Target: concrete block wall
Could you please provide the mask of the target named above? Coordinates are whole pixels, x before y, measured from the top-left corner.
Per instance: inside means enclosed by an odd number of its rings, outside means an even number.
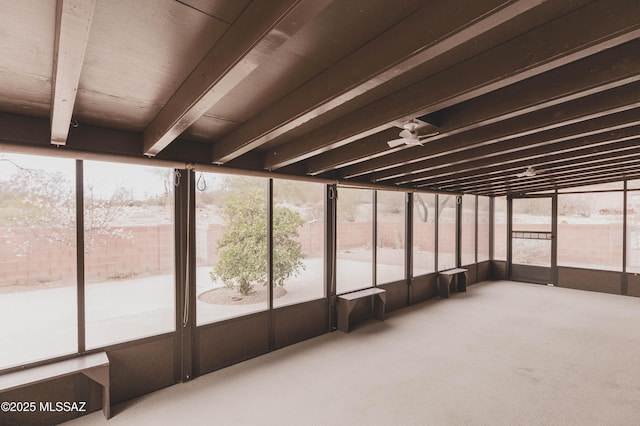
[[[174,269],[174,260],[173,225],[160,225],[156,226],[120,227],[123,237],[111,236],[98,237],[95,246],[87,248],[85,254],[85,277],[89,281],[123,278],[148,273],[171,273]],[[45,283],[57,282],[61,284],[73,285],[76,281],[77,254],[75,245],[69,245],[58,242],[50,242],[43,238],[36,237],[33,229],[23,228],[1,228],[0,233],[0,257],[2,261],[0,272],[0,287],[15,286],[34,286]],[[47,235],[46,230],[40,229],[36,235]],[[69,235],[65,240],[74,241],[73,235]]]
[[[129,277],[151,273],[172,273],[174,268],[174,234],[172,225],[121,227],[122,237],[112,235],[99,238],[100,242],[86,250],[85,263],[86,278],[88,282]],[[38,285],[43,283],[56,282],[74,284],[76,279],[76,250],[74,246],[35,237],[34,229],[25,228],[0,228],[0,257],[2,261],[0,272],[0,287],[16,285]],[[558,259],[560,265],[592,265],[596,269],[601,265],[622,266],[622,230],[620,224],[559,224]],[[372,222],[340,222],[338,230],[338,251],[371,246]],[[304,253],[315,256],[323,252],[324,223],[317,222],[302,225],[298,237]],[[403,223],[386,223],[378,228],[378,247],[397,248],[398,241],[404,241]],[[434,223],[415,222],[414,227],[414,244],[425,252],[434,248]],[[206,258],[210,265],[217,262],[216,243],[224,231],[223,225],[212,224],[207,227]],[[439,250],[443,253],[454,252],[454,240],[441,238]],[[640,250],[629,251],[630,265],[640,265]],[[463,244],[472,244],[464,236],[471,235],[474,227],[468,226],[463,229]],[[454,224],[442,223],[440,229],[446,233],[454,233]],[[533,231],[547,229],[543,224],[526,225],[526,229]],[[47,235],[46,230],[37,230],[37,235]],[[74,235],[66,235],[65,240],[74,241]],[[480,227],[481,232],[489,232],[485,227]]]

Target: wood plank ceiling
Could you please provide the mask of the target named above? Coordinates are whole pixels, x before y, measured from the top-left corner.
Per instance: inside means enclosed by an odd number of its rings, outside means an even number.
[[[429,0],[179,0],[60,0],[56,2],[0,0],[0,141],[4,146],[37,147],[175,160],[238,169],[257,170],[403,188],[494,195],[529,193],[640,177],[640,3],[636,0]],[[404,128],[405,139],[390,146]]]

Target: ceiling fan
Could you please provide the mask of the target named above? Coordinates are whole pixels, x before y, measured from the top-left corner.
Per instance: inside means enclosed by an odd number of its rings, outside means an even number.
[[[531,177],[536,176],[537,173],[534,167],[533,166],[529,166],[525,171],[520,173],[516,174],[516,177],[520,178],[523,177]]]
[[[422,140],[426,138],[434,136],[440,133],[437,131],[427,134],[420,135],[417,130],[419,126],[418,122],[411,120],[403,125],[404,129],[399,133],[400,138],[388,141],[387,143],[390,148],[393,148],[404,145],[411,146],[423,146]]]

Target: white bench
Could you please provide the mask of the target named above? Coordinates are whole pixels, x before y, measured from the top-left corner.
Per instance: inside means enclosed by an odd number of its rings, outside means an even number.
[[[79,373],[81,373],[103,386],[103,412],[106,418],[110,418],[109,364],[109,362],[106,352],[102,352],[81,356],[71,359],[9,373],[0,376],[0,393],[55,379]]]
[[[351,312],[358,301],[365,298],[373,298],[373,317],[379,320],[384,320],[386,297],[386,290],[378,288],[370,288],[338,296],[337,313],[338,330],[348,334],[349,330],[349,319]]]
[[[448,298],[450,294],[450,288],[452,283],[454,284],[456,292],[466,292],[467,284],[467,269],[457,268],[452,269],[439,272],[438,277],[438,287],[439,297]]]

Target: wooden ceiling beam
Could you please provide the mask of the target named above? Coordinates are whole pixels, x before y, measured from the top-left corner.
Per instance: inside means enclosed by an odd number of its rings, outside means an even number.
[[[331,0],[275,0],[267,2],[252,1],[234,23],[195,68],[144,131],[144,155],[155,155],[167,146],[255,69],[270,59],[272,54],[327,5]]]
[[[432,1],[356,51],[329,68],[214,144],[212,157],[216,163],[225,163],[261,145],[374,88],[379,86],[437,56],[449,51],[483,33],[541,4],[542,0],[520,0],[516,1],[490,0],[479,2],[472,0],[460,0],[456,5],[456,13],[451,14],[451,4],[446,1]],[[429,22],[429,31],[424,31],[424,25]],[[433,19],[444,15],[448,19]]]
[[[593,166],[588,169],[579,169],[551,175],[540,181],[533,179],[525,182],[525,178],[517,179],[513,177],[509,180],[498,181],[481,185],[466,185],[450,186],[451,189],[443,188],[441,190],[457,191],[461,191],[461,188],[465,188],[465,192],[484,192],[488,190],[496,190],[498,184],[511,189],[521,191],[526,188],[527,192],[536,191],[552,190],[556,188],[548,185],[549,182],[564,183],[578,179],[582,180],[583,184],[594,184],[594,179],[607,178],[614,175],[633,173],[640,174],[640,160],[637,156],[634,160],[630,160],[623,162],[620,166],[612,169],[605,164],[597,166]],[[586,180],[591,178],[591,182]]]
[[[636,121],[634,115],[638,113],[640,106],[640,81],[632,85],[626,86],[530,114],[496,125],[489,126],[432,143],[417,151],[430,153],[426,155],[416,155],[416,161],[399,163],[394,167],[390,161],[387,169],[366,176],[367,180],[378,181],[392,180],[395,184],[419,180],[433,175],[435,169],[446,167],[455,167],[464,169],[464,163],[494,156],[497,152],[505,154],[558,142],[575,134],[584,136],[586,132],[596,132],[601,128],[608,129]],[[630,110],[636,112],[622,114]],[[351,176],[344,172],[343,176]]]
[[[0,129],[3,129],[0,133],[0,142],[23,144],[42,145],[51,145],[50,134],[50,120],[46,118],[34,117],[2,112],[0,112]]]
[[[268,152],[265,156],[265,169],[277,169],[344,145],[387,128],[395,122],[431,113],[515,83],[634,39],[640,36],[640,22],[636,18],[640,13],[640,3],[632,0],[616,0],[612,1],[596,1],[554,20],[491,49],[347,115],[304,135],[300,138]],[[572,28],[589,28],[589,31],[572,31]]]
[[[637,154],[638,137],[636,135],[627,139],[613,141],[597,146],[589,146],[575,151],[550,153],[546,156],[542,155],[536,158],[529,158],[502,165],[495,168],[485,167],[467,171],[458,175],[451,175],[441,180],[431,180],[423,182],[419,182],[415,184],[419,187],[441,186],[455,184],[466,184],[481,179],[488,181],[503,174],[514,174],[525,171],[528,167],[533,167],[537,169],[543,167],[554,167],[572,163],[572,160],[575,164],[583,163],[597,159],[607,157],[614,159],[620,156]],[[614,167],[615,163],[610,165]]]
[[[531,163],[530,165],[534,167],[537,173],[544,176],[555,176],[567,172],[576,172],[582,170],[601,170],[607,172],[613,169],[618,169],[627,165],[632,162],[636,162],[640,160],[640,149],[638,146],[638,138],[634,138],[633,142],[636,146],[614,152],[600,153],[582,157],[580,159],[564,157],[565,161],[543,162],[541,164]],[[517,174],[524,171],[526,166],[522,167],[514,167],[502,168],[497,171],[489,170],[483,171],[479,171],[475,178],[470,178],[458,180],[452,180],[440,183],[437,186],[441,188],[473,186],[477,188],[503,182],[507,179],[513,180]]]
[[[311,175],[318,175],[338,168],[371,160],[379,157],[388,155],[408,148],[405,144],[395,148],[390,148],[386,142],[398,138],[401,130],[395,126],[372,135],[367,136],[352,143],[329,151],[318,156],[310,158],[306,161],[306,174]]]
[[[77,92],[96,2],[96,0],[58,0],[56,6],[55,38],[53,60],[50,123],[50,143],[56,145],[66,145],[72,118]]]
[[[513,195],[521,195],[538,192],[575,188],[582,186],[616,182],[620,182],[626,179],[636,179],[640,177],[640,170],[637,164],[618,170],[613,170],[605,174],[601,172],[594,173],[576,174],[573,178],[555,179],[550,178],[543,181],[537,181],[526,184],[519,184],[509,183],[495,186],[490,189],[476,189],[468,188],[465,193],[472,193],[480,195],[490,195],[494,196]]]
[[[622,152],[628,152],[635,153],[634,149],[638,148],[638,132],[640,128],[636,127],[614,132],[616,134],[609,137],[602,135],[595,135],[598,141],[594,142],[592,137],[574,140],[548,146],[544,146],[522,151],[519,155],[498,155],[491,161],[477,163],[473,162],[459,171],[449,170],[445,173],[436,172],[433,176],[417,181],[396,183],[398,185],[445,185],[453,182],[462,184],[476,180],[481,176],[485,179],[510,171],[524,171],[528,166],[538,167],[569,163],[572,161],[583,162],[591,158],[601,158],[607,155],[615,155]]]
[[[50,148],[45,155],[73,157],[73,153],[87,153],[109,157],[128,159],[140,159],[151,164],[158,164],[160,159],[172,162],[210,164],[208,157],[210,150],[210,144],[178,139],[178,143],[168,148],[153,159],[149,159],[142,155],[142,133],[108,128],[85,124],[70,129],[66,144],[62,146],[51,146],[49,139],[49,120],[45,118],[0,112],[0,145],[22,147],[25,152],[29,152],[31,148]]]
[[[486,196],[503,197],[508,195],[517,196],[543,192],[551,192],[556,189],[561,190],[565,190],[593,184],[602,184],[620,182],[629,179],[635,179],[640,178],[640,174],[636,174],[630,172],[626,172],[619,175],[603,177],[595,181],[591,179],[587,179],[582,181],[576,181],[565,184],[556,184],[554,188],[550,190],[546,189],[536,189],[524,192],[521,190],[516,191],[503,188],[498,188],[494,191],[490,191],[474,192],[475,195]]]
[[[509,178],[491,182],[463,185],[449,185],[442,189],[438,188],[433,189],[429,187],[419,188],[430,191],[450,191],[454,190],[460,193],[494,196],[502,196],[508,193],[517,194],[551,192],[558,188],[571,188],[577,186],[593,185],[605,182],[620,181],[631,175],[640,175],[640,157],[637,156],[635,160],[624,161],[619,168],[612,168],[604,161],[600,166],[583,169],[578,169],[553,176],[549,175],[526,178],[516,178],[514,174]]]
[[[406,170],[401,173],[394,173],[391,169],[386,175],[392,176],[394,181],[416,180],[429,177],[435,168],[462,164],[468,161],[478,161],[482,158],[491,156],[498,152],[507,154],[523,150],[567,141],[634,126],[638,123],[638,109],[626,104],[621,110],[607,110],[602,113],[590,114],[576,119],[552,123],[544,127],[535,126],[539,118],[553,121],[552,117],[543,111],[539,111],[530,115],[514,119],[508,124],[488,126],[472,132],[464,140],[464,133],[428,146],[429,152],[433,151],[433,156],[419,155],[420,162],[388,162],[390,169],[397,164],[396,170]],[[350,178],[349,170],[345,168],[342,178]],[[451,147],[450,152],[442,145],[448,143]],[[370,176],[360,176],[361,179],[371,180]],[[371,176],[382,176],[377,173]],[[409,163],[409,168],[404,167]]]
[[[611,167],[603,160],[599,166],[585,166],[577,165],[573,168],[566,168],[557,171],[549,170],[550,171],[541,170],[536,176],[528,177],[516,177],[515,174],[505,175],[503,179],[491,182],[486,182],[478,181],[474,184],[460,185],[447,185],[442,188],[444,190],[456,190],[460,191],[462,187],[470,190],[482,192],[490,188],[494,189],[501,186],[513,189],[526,187],[528,191],[535,187],[536,191],[555,189],[552,187],[544,187],[551,182],[564,182],[573,181],[578,179],[583,180],[589,178],[605,178],[614,174],[638,171],[639,174],[638,166],[640,157],[636,156],[633,158],[629,158],[621,162],[620,167]]]
[[[440,112],[439,134],[428,141],[430,147],[439,140],[488,125],[615,88],[640,80],[640,61],[629,61],[640,49],[640,40],[635,40],[569,64],[554,70],[448,108]],[[360,167],[355,166],[351,169],[356,177],[358,172],[367,173],[388,169],[394,165],[392,161],[385,163],[384,155],[392,155],[395,151],[387,149],[385,153],[386,143],[362,145],[358,141],[309,159],[308,174],[314,175],[364,162]],[[406,162],[402,155],[409,157],[411,161],[419,161],[414,150],[394,156]],[[376,162],[368,161],[380,157]]]

